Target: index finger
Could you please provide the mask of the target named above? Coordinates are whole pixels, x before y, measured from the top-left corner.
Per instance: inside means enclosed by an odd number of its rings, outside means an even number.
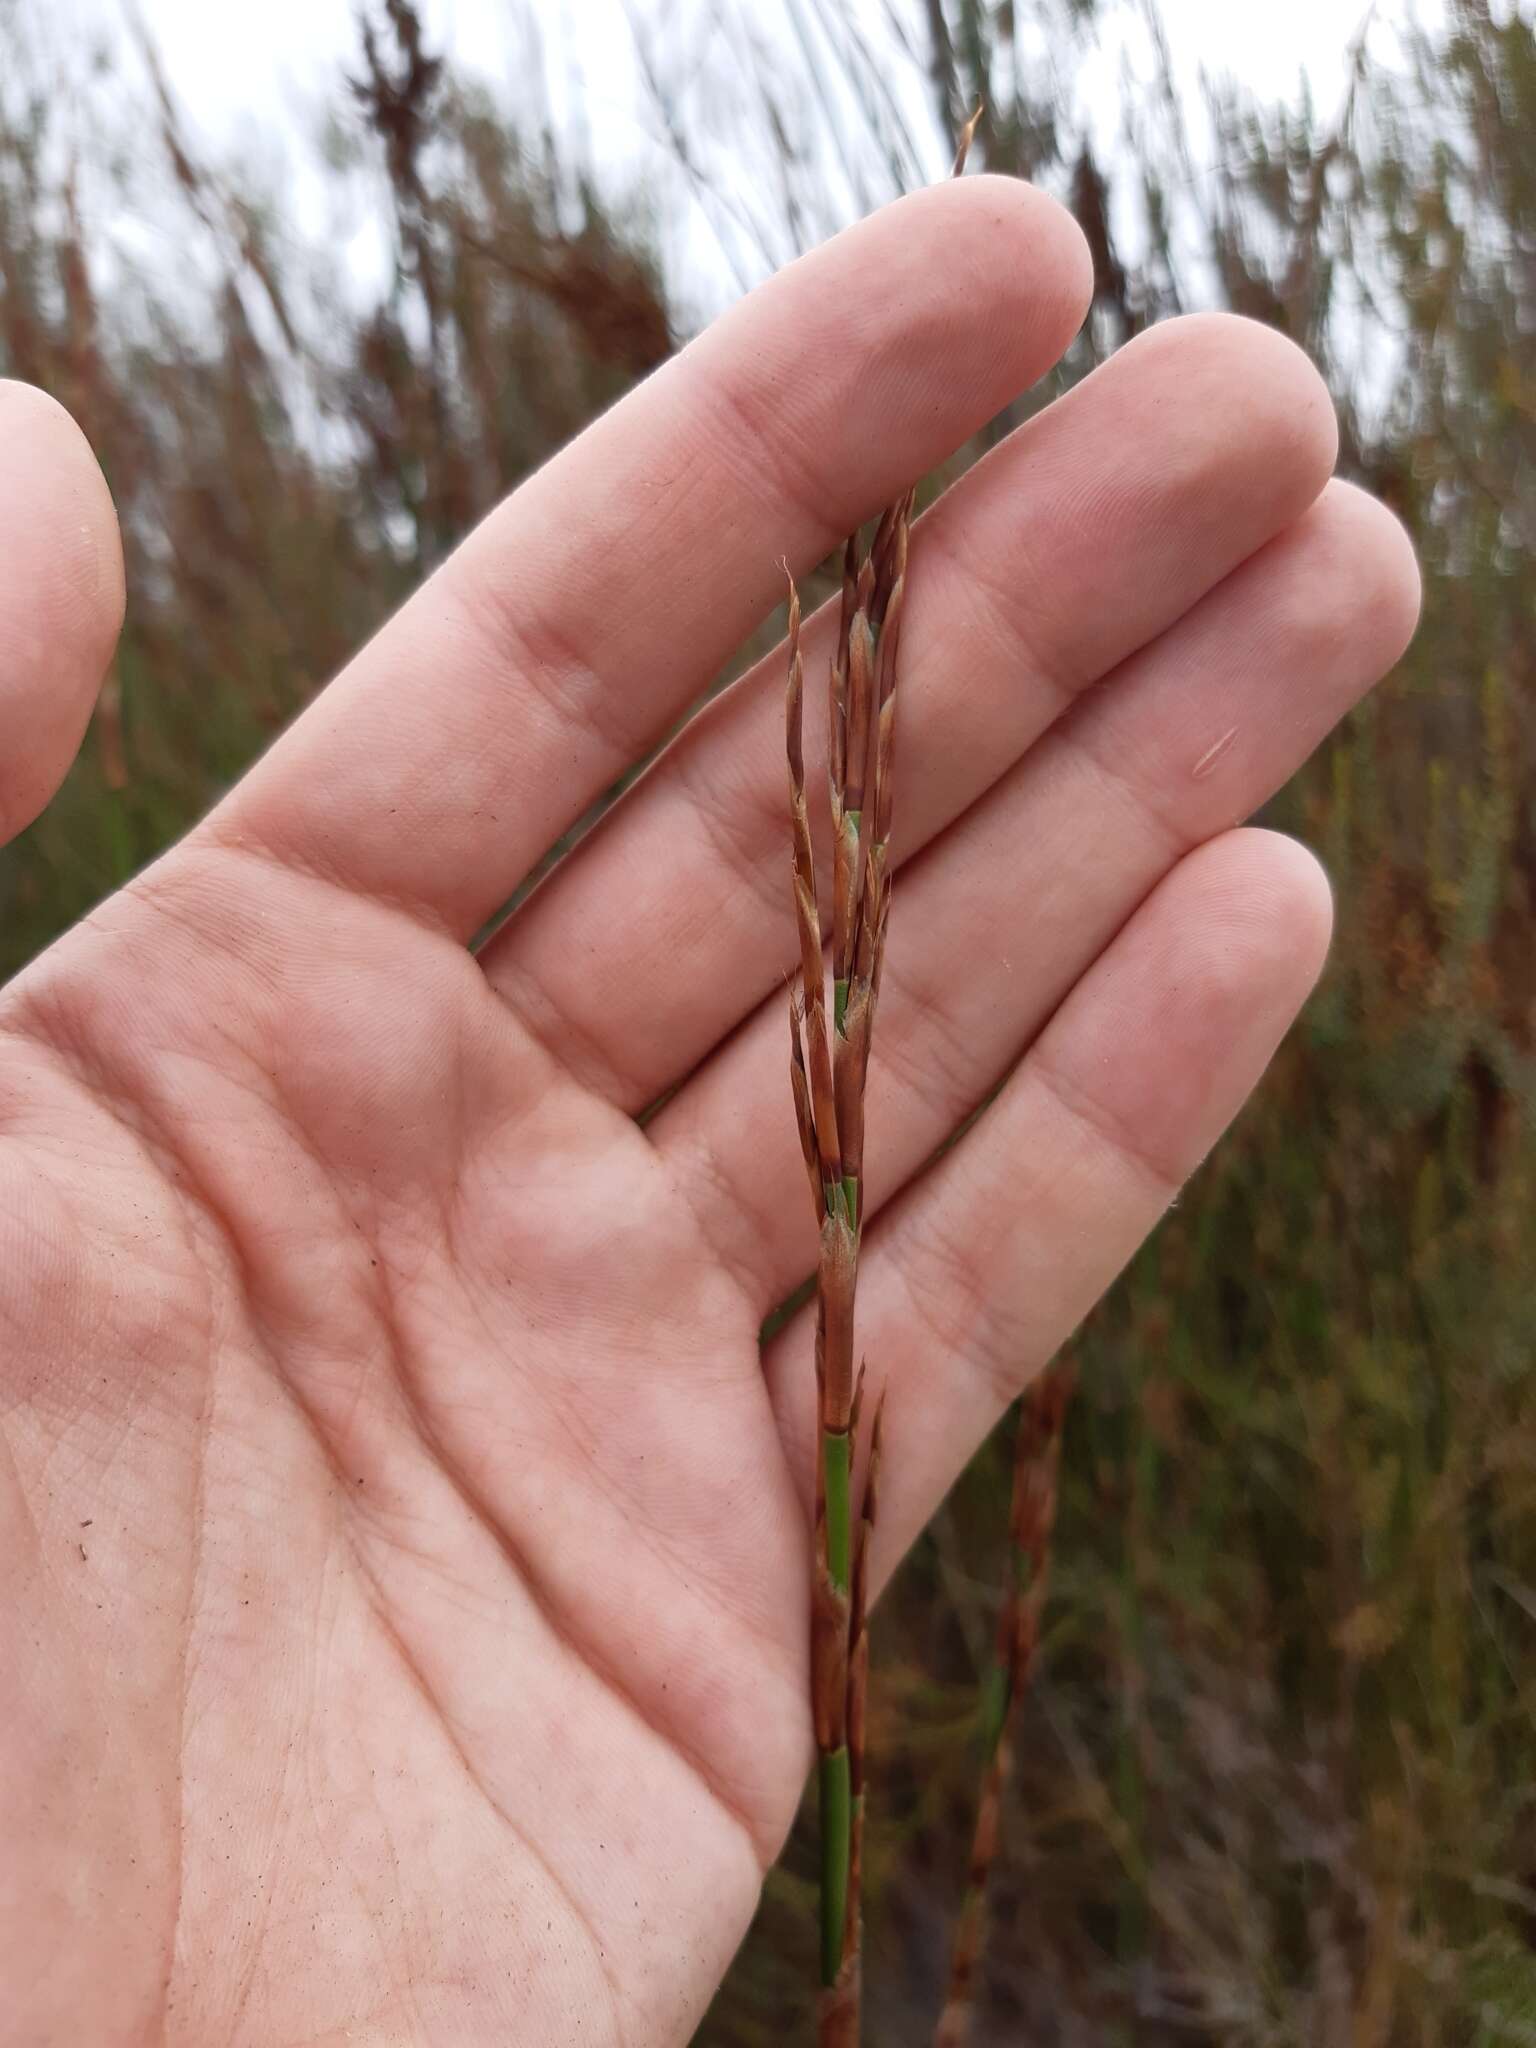
[[[396,904],[466,939],[605,788],[663,735],[781,594],[783,558],[802,571],[915,477],[934,466],[1050,367],[1075,333],[1091,293],[1091,263],[1076,224],[1054,201],[1017,182],[989,176],[931,188],[887,208],[791,266],[742,302],[509,498],[343,672],[208,821],[212,836]]]

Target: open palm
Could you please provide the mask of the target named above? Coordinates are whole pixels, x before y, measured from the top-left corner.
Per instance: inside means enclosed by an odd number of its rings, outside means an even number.
[[[808,1333],[801,1318],[761,1351],[759,1325],[811,1263],[813,1240],[787,1083],[782,977],[792,957],[777,661],[750,674],[699,718],[477,958],[466,943],[547,846],[664,732],[779,596],[781,556],[803,569],[1047,369],[1080,319],[1092,280],[1072,223],[1027,188],[982,177],[906,200],[801,262],[743,304],[498,510],[203,826],[0,995],[0,2030],[9,2048],[58,2043],[682,2043],[741,1938],[806,1771]],[[1330,907],[1311,857],[1273,835],[1235,830],[1404,646],[1417,605],[1413,564],[1391,518],[1328,478],[1334,447],[1326,392],[1288,344],[1244,322],[1201,318],[1154,331],[992,453],[916,529],[904,650],[897,901],[871,1090],[862,1344],[891,1393],[881,1567],[889,1571],[997,1413],[1092,1304],[1248,1092],[1321,965]],[[57,408],[15,385],[0,391],[0,818],[18,830],[63,772],[118,621],[117,539],[99,477]],[[934,1165],[935,1148],[1002,1084],[985,1117]]]

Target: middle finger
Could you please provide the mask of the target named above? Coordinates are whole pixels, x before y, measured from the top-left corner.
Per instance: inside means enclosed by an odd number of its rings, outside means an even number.
[[[1164,875],[1190,850],[1251,813],[1294,771],[1347,708],[1399,657],[1417,619],[1418,583],[1411,548],[1392,514],[1353,487],[1335,483],[1309,512],[1078,709],[910,867],[897,893],[870,1072],[869,1145],[860,1211],[871,1220],[998,1083]],[[771,999],[671,1100],[650,1128],[722,1258],[764,1310],[801,1279],[812,1244],[802,1156],[788,1099],[785,998]]]
[[[894,859],[908,858],[1002,777],[1076,696],[1165,630],[1317,498],[1331,468],[1337,444],[1329,397],[1313,367],[1275,332],[1229,316],[1197,316],[1151,330],[974,468],[918,525],[903,636],[901,753],[924,764],[898,796]],[[771,655],[702,715],[494,940],[481,958],[493,985],[578,1078],[635,1112],[685,1076],[776,984],[796,953],[787,877],[781,655]],[[814,679],[828,652],[835,605],[807,630],[807,674]],[[808,786],[817,788],[825,734],[814,717],[807,730]]]

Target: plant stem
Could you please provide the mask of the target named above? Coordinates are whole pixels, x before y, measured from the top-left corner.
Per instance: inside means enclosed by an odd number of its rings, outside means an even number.
[[[829,2048],[859,2039],[859,1916],[857,1883],[862,1805],[862,1712],[868,1643],[856,1606],[866,1584],[862,1563],[872,1505],[868,1490],[855,1528],[853,1468],[858,1436],[853,1318],[863,1203],[864,1096],[890,893],[888,870],[896,667],[913,494],[905,493],[884,514],[866,554],[853,538],[845,551],[842,607],[829,691],[829,788],[833,832],[832,1003],[829,1011],[803,753],[803,670],[800,604],[791,579],[786,723],[800,975],[791,1006],[791,1075],[798,1126],[819,1230],[816,1353],[818,1420],[812,1642],[812,1682],[821,1812],[821,2041]],[[849,1742],[854,1714],[861,1721],[857,1744]]]
[[[819,2037],[823,2048],[856,2048],[860,2029],[860,1915],[867,1634],[867,1554],[876,1501],[878,1410],[856,1544],[854,1536],[852,1471],[857,1442],[859,1391],[854,1372],[854,1310],[862,1223],[865,1090],[890,906],[889,845],[892,809],[897,668],[914,491],[907,490],[884,511],[866,554],[852,535],[845,545],[838,636],[829,678],[828,775],[832,844],[831,1021],[804,766],[801,608],[790,576],[786,732],[800,976],[791,1004],[791,1078],[799,1132],[818,1226],[816,1365],[818,1420],[812,1607],[812,1702],[819,1763],[821,1850]],[[962,170],[980,109],[962,135],[954,171]]]
[[[849,1866],[850,1876],[845,1925],[845,1949],[862,1963],[862,1883],[864,1827],[866,1807],[867,1705],[870,1653],[868,1623],[872,1543],[878,1514],[879,1483],[883,1446],[884,1393],[874,1413],[852,1589],[848,1733],[851,1802]]]
[[[984,1692],[982,1723],[983,1768],[965,1890],[957,1920],[946,2001],[936,2032],[934,2048],[963,2048],[973,2023],[977,1971],[984,1943],[987,1884],[1000,1842],[1003,1806],[1012,1772],[1014,1735],[1020,1704],[1030,1684],[1048,1585],[1051,1539],[1055,1521],[1061,1434],[1074,1379],[1069,1365],[1056,1365],[1041,1373],[1020,1400],[1016,1427],[1007,1582],[1000,1606],[994,1663]]]
[[[852,1795],[849,1751],[846,1744],[820,1757],[819,1768],[821,1848],[821,1974],[824,1987],[835,1986],[842,1965],[852,1856]]]

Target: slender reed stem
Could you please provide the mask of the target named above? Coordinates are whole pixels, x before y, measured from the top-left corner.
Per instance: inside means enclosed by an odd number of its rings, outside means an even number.
[[[848,1738],[851,1801],[849,1881],[845,1918],[844,1959],[856,1973],[862,1969],[862,1884],[867,1744],[866,1734],[869,1667],[868,1620],[871,1548],[878,1514],[879,1478],[883,1446],[884,1393],[877,1402],[871,1430],[859,1536],[855,1557],[851,1600]]]
[[[882,518],[867,555],[852,538],[845,553],[840,629],[829,690],[829,784],[833,832],[832,1005],[829,1012],[803,749],[804,688],[800,604],[791,580],[786,726],[800,974],[791,1003],[791,1076],[797,1120],[819,1232],[816,1355],[818,1418],[812,1642],[812,1682],[821,1815],[820,2036],[825,2048],[843,2048],[859,2039],[859,1869],[863,1806],[863,1704],[867,1681],[867,1545],[875,1501],[869,1477],[856,1521],[853,1478],[860,1401],[854,1369],[854,1306],[861,1227],[865,1084],[890,893],[888,868],[896,670],[913,494],[905,493]]]
[[[936,2031],[934,2048],[963,2048],[973,2022],[977,1971],[985,1937],[987,1884],[1000,1842],[1003,1805],[1012,1773],[1014,1737],[1019,1708],[1031,1680],[1048,1586],[1051,1539],[1055,1521],[1061,1434],[1074,1380],[1069,1366],[1060,1363],[1039,1375],[1020,1401],[1016,1426],[1007,1582],[999,1611],[994,1663],[984,1695],[982,1723],[983,1769],[965,1891],[957,1921],[946,2002]]]
[[[907,490],[884,511],[865,554],[855,534],[845,544],[838,633],[828,691],[828,766],[832,867],[830,1011],[804,762],[804,685],[799,596],[790,577],[786,733],[793,853],[793,886],[800,954],[799,986],[791,996],[791,1077],[797,1120],[818,1229],[815,1359],[818,1410],[811,1643],[813,1717],[818,1756],[821,1833],[819,2038],[822,2048],[856,2048],[860,2033],[865,1704],[868,1678],[868,1550],[876,1511],[881,1415],[877,1404],[862,1504],[855,1525],[853,1480],[862,1378],[854,1373],[854,1310],[862,1224],[865,1091],[889,914],[896,691],[913,493]],[[962,171],[980,108],[961,137],[954,172]]]

